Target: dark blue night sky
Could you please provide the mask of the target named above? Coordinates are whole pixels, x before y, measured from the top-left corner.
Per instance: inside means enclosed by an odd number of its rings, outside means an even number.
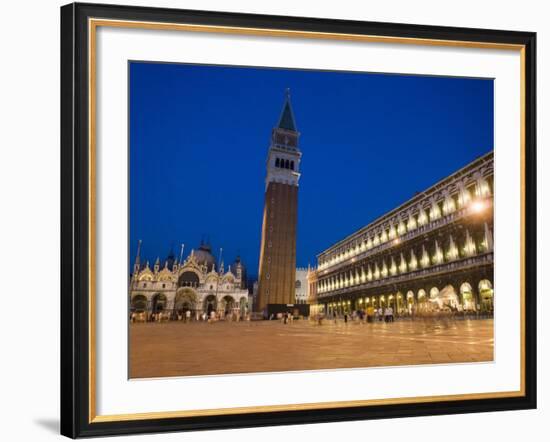
[[[172,243],[177,256],[181,242],[186,244],[186,254],[198,247],[203,236],[209,236],[215,257],[222,246],[225,263],[231,263],[239,253],[252,276],[257,274],[264,192],[265,165],[271,132],[281,112],[285,89],[289,87],[303,155],[298,207],[297,265],[315,264],[316,254],[381,215],[493,148],[493,81],[489,79],[469,79],[372,74],[131,62],[130,71],[130,261],[134,259],[138,239],[142,239],[142,260],[165,259]]]

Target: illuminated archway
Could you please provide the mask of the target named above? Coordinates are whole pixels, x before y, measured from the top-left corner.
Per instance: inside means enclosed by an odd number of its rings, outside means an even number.
[[[492,313],[494,309],[494,292],[493,287],[490,281],[486,279],[480,281],[478,286],[480,298],[480,307],[483,312]]]
[[[392,294],[390,294],[387,299],[388,305],[388,307],[391,307],[395,314],[397,311],[397,300],[396,295]]]
[[[179,276],[178,281],[178,287],[198,287],[200,281],[199,277],[196,272],[190,271],[185,271]]]
[[[439,309],[440,307],[438,300],[439,290],[437,287],[433,287],[429,290],[429,294],[428,301],[425,306],[427,310],[431,311]]]
[[[420,289],[417,294],[418,304],[418,310],[422,312],[427,310],[427,306],[428,302],[427,295],[426,291],[424,289]]]
[[[458,311],[460,304],[458,295],[453,285],[449,284],[442,288],[444,289],[439,291],[437,297],[436,297],[439,309],[445,309],[453,311]]]
[[[222,301],[222,305],[225,315],[230,314],[235,306],[235,302],[234,298],[228,295],[223,297]]]
[[[405,307],[409,314],[412,314],[414,303],[415,305],[414,293],[412,290],[408,290],[406,294]]]
[[[406,304],[406,302],[403,293],[400,291],[399,290],[396,294],[396,301],[397,313],[401,313],[405,310]]]
[[[147,298],[146,296],[141,294],[137,294],[132,297],[130,308],[132,312],[139,313],[145,312],[147,309]]]
[[[475,298],[473,292],[472,286],[467,282],[463,282],[460,287],[460,293],[462,300],[462,306],[465,311],[475,311],[476,307],[475,306]]]
[[[217,306],[217,300],[215,296],[213,295],[209,295],[205,298],[204,303],[204,308],[203,306],[204,313],[205,311],[209,317],[214,310],[215,313]]]
[[[152,301],[152,313],[155,313],[154,314],[163,312],[166,308],[167,304],[167,298],[164,294],[158,293],[153,296]]]
[[[184,315],[188,311],[195,311],[197,307],[198,298],[194,290],[185,286],[184,288],[181,288],[177,291],[174,303],[174,308],[175,312],[179,315]]]

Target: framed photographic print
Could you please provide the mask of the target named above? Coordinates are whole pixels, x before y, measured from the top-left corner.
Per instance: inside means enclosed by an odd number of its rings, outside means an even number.
[[[61,7],[61,252],[61,433],[70,437],[226,428],[536,408],[535,33],[88,4],[73,4]]]

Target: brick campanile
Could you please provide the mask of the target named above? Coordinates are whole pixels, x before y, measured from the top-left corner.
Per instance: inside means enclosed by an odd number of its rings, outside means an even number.
[[[269,304],[293,304],[294,300],[296,268],[296,234],[299,172],[300,168],[301,153],[298,147],[299,133],[297,129],[291,105],[289,89],[287,89],[284,105],[277,125],[272,131],[271,141],[266,164],[267,168],[265,196],[259,264],[257,311],[265,312]]]

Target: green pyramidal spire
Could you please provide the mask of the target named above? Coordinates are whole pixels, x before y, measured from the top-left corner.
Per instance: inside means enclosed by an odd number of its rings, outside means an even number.
[[[297,132],[297,130],[293,112],[290,100],[290,90],[286,88],[286,95],[285,100],[279,121],[277,127],[283,129],[291,131]]]

